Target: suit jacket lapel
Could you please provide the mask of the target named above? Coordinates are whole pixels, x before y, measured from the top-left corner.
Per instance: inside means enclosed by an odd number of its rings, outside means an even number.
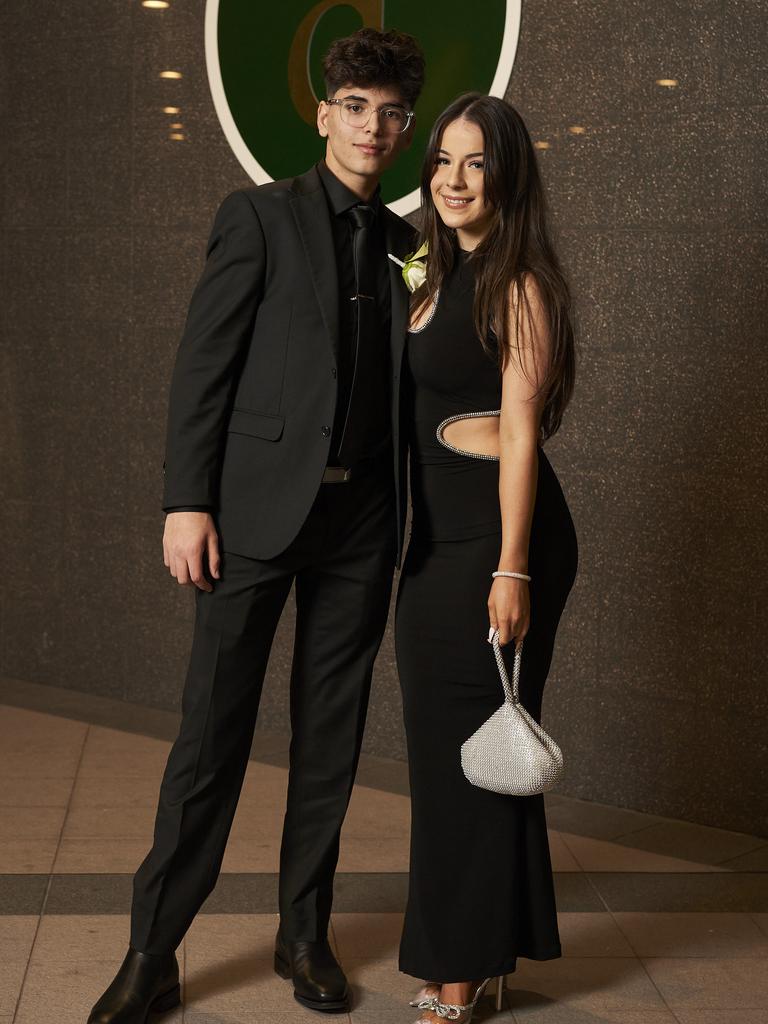
[[[338,282],[335,253],[329,212],[325,195],[319,175],[314,167],[293,180],[293,195],[290,199],[290,204],[304,247],[314,288],[334,356],[338,358],[339,313],[338,304]]]
[[[339,312],[338,303],[338,281],[332,231],[326,197],[316,167],[294,179],[290,204],[302,240],[313,285],[334,356],[338,358]],[[391,331],[390,338],[393,372],[398,375],[405,344],[409,294],[402,277],[401,268],[389,259],[391,302]],[[411,241],[408,228],[404,231],[399,219],[385,208],[385,234],[387,251],[403,260]]]
[[[401,267],[389,259],[391,302],[391,333],[390,338],[393,372],[398,375],[405,344],[408,308],[408,291],[402,276]],[[386,241],[387,251],[402,260],[407,253],[406,249],[409,243],[405,238],[398,222],[388,213],[386,220]]]

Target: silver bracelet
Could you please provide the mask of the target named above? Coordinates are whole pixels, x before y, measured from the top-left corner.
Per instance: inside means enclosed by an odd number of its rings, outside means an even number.
[[[510,571],[496,571],[492,573],[492,577],[511,577],[523,579],[529,581],[531,580],[531,576],[526,574]]]

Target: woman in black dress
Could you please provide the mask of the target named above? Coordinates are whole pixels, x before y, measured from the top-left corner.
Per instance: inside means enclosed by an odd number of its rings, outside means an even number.
[[[410,439],[412,532],[397,595],[395,635],[408,747],[412,808],[410,884],[398,965],[402,972],[428,981],[410,1004],[421,1008],[420,1022],[468,1021],[490,978],[499,978],[499,1002],[505,976],[515,970],[517,956],[543,960],[561,956],[543,794],[525,797],[502,795],[472,786],[461,772],[460,745],[503,703],[503,692],[488,633],[498,627],[501,645],[525,642],[521,659],[520,700],[538,722],[558,624],[577,571],[577,538],[566,500],[541,444],[557,430],[573,389],[575,360],[569,289],[548,238],[543,194],[533,144],[517,111],[500,99],[470,93],[457,99],[439,118],[431,135],[422,178],[423,240],[428,246],[424,269],[413,263],[405,271],[414,289],[406,361],[406,417]],[[511,677],[514,648],[502,647]],[[491,578],[494,570],[514,574]]]

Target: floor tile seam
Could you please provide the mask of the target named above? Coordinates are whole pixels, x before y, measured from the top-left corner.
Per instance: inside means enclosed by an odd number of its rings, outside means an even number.
[[[759,876],[768,875],[768,870],[747,869],[738,871],[654,871],[609,869],[599,870],[589,868],[572,870],[566,869],[554,869],[553,876],[603,876],[608,875],[634,877],[641,879],[665,877],[671,879],[690,878],[727,879],[741,879],[747,876]],[[55,879],[67,879],[88,877],[109,878],[127,878],[134,874],[134,870],[112,871],[95,871],[86,869],[73,871],[0,871],[0,879],[13,879],[49,876]],[[363,876],[368,880],[372,876],[393,877],[400,879],[408,875],[408,870],[378,868],[368,871],[359,869],[349,870],[338,869],[335,874],[340,878]],[[277,878],[280,873],[276,870],[246,870],[228,871],[224,870],[219,873],[221,878],[243,877],[248,879],[269,877]],[[731,911],[735,913],[764,913],[761,911]],[[104,838],[97,836],[85,836],[81,838]],[[135,838],[123,836],[122,839]],[[38,840],[43,843],[50,840]],[[704,910],[703,913],[714,912]]]
[[[642,957],[632,942],[630,937],[621,926],[614,912],[606,902],[606,908],[609,915],[615,926],[626,941],[629,948],[633,953],[633,958],[640,963],[641,968],[660,998],[663,1005],[672,1015],[679,1024],[678,1019],[673,1010],[665,998],[663,993],[655,982],[642,958]]]
[[[554,870],[558,874],[633,874],[653,876],[708,876],[734,878],[748,874],[767,874],[768,867],[752,867],[730,868],[721,864],[708,864],[691,861],[684,862],[693,866],[677,870],[646,869],[639,867],[625,868],[614,866],[598,866],[580,861],[579,857],[565,844],[577,867],[561,867]],[[105,834],[97,831],[64,831],[63,825],[58,838],[41,836],[16,836],[0,841],[0,843],[56,844],[55,855],[56,859],[63,851],[63,846],[70,844],[77,846],[85,843],[114,842],[142,844],[146,841],[146,833],[117,833],[114,829]],[[271,835],[232,837],[233,841],[246,848],[252,843],[259,849],[274,843],[280,839],[279,833]],[[350,844],[369,844],[383,840],[381,836],[355,835],[346,837]],[[97,873],[112,874],[131,873],[123,871],[90,871],[82,869],[71,871],[53,871],[57,874],[80,874]],[[368,871],[364,868],[356,868],[351,871],[342,869],[337,873],[381,873],[384,869],[380,868]],[[232,871],[224,869],[221,874],[257,874],[270,872],[247,870]],[[25,874],[41,873],[36,871],[8,871],[0,871],[0,877],[16,873]],[[385,837],[393,843],[401,842],[409,837],[403,836]],[[397,874],[404,871],[392,868]]]
[[[581,873],[598,875],[635,875],[640,877],[649,876],[682,877],[686,876],[714,878],[735,878],[748,875],[768,875],[768,869],[745,869],[737,871],[730,871],[726,870],[720,871],[695,870],[687,871],[647,871],[634,869],[630,870],[622,869],[597,869],[587,868],[580,871],[560,871],[555,873],[566,874],[576,874]]]
[[[717,954],[671,952],[652,954],[640,954],[634,947],[630,946],[630,952],[625,954],[615,953],[594,955],[583,953],[563,953],[563,958],[569,960],[583,959],[590,961],[605,959],[613,959],[625,961],[633,959],[638,960],[645,959],[651,961],[663,960],[706,961],[731,962],[736,961],[757,962],[768,962],[768,953],[749,955],[742,953],[733,956],[722,952]],[[216,962],[230,960],[238,960],[247,954],[249,963],[271,965],[273,956],[271,951],[260,955],[255,955],[246,949],[238,952],[228,953],[215,952]],[[379,963],[398,959],[398,952],[360,955],[347,955],[337,948],[336,953],[340,962],[363,961],[370,963]],[[45,961],[51,963],[71,963],[73,958],[61,959],[50,955]],[[199,953],[193,953],[192,960],[198,959]],[[93,958],[91,962],[98,962],[99,958]],[[194,942],[191,947],[195,950]]]
[[[740,1011],[747,1010],[766,1010],[768,1006],[764,1001],[759,1004],[733,1007],[712,1007],[710,1003],[694,1004],[686,1003],[683,1005],[678,1004],[678,1009],[687,1013],[693,1010],[708,1010],[717,1009],[724,1011],[731,1009]],[[716,961],[714,960],[732,962],[735,960],[752,960],[752,958],[698,957],[694,959]],[[639,957],[640,961],[661,959],[670,960],[687,960],[691,958],[683,957],[668,957]],[[678,1022],[679,1018],[670,1004],[665,999],[665,1004]]]
[[[617,843],[627,839],[638,834],[656,827],[660,824],[677,823],[678,819],[668,818],[663,819],[650,822],[624,832],[621,832],[615,835],[605,839],[605,841]]]
[[[617,926],[624,936],[631,948],[635,949],[630,936],[622,927],[620,921],[615,918],[617,914],[627,915],[640,913],[649,916],[666,915],[664,916],[703,914],[709,916],[746,918],[753,924],[757,931],[758,937],[768,945],[768,935],[761,927],[755,912],[726,910],[722,911],[704,910],[664,911],[618,911],[608,911],[614,919]],[[768,952],[742,958],[749,959],[768,959]],[[636,956],[645,955],[636,950]],[[653,956],[662,956],[666,954],[657,954]],[[734,959],[732,956],[726,959]]]
[[[49,809],[62,810],[65,805],[59,804],[40,804],[18,803],[8,804],[0,803],[0,809],[4,812],[9,813],[15,810],[24,809],[28,809],[37,811]],[[59,776],[49,776],[44,779],[54,779],[58,780]],[[74,789],[74,778],[73,781],[73,787]]]
[[[716,954],[671,952],[652,954],[638,954],[633,948],[630,953],[623,955],[618,954],[602,955],[589,955],[582,953],[569,954],[564,952],[562,957],[569,960],[580,959],[593,960],[610,959],[659,961],[657,960],[677,960],[689,962],[694,961],[714,961],[723,962],[746,961],[762,963],[768,963],[768,953],[749,956],[742,953],[731,956],[724,953]]]
[[[584,953],[562,953],[562,959],[569,961],[584,960],[591,963],[601,960],[616,960],[625,963],[632,960],[664,961],[707,961],[723,963],[744,962],[768,962],[768,954],[751,956],[740,955],[736,956],[699,954],[665,953],[639,955],[633,951],[627,954],[614,953],[602,955],[591,955]],[[180,962],[180,975],[184,981],[190,968],[189,959],[197,969],[206,969],[212,964],[223,964],[229,961],[240,962],[247,954],[248,964],[265,966],[271,969],[273,962],[272,952],[259,956],[254,956],[245,950],[231,953],[214,951],[210,958],[199,958],[199,954],[194,954],[188,959],[186,951],[182,951],[183,967]],[[397,954],[374,954],[353,956],[345,955],[339,952],[337,958],[341,964],[378,964],[398,961]],[[69,966],[79,962],[81,958],[73,956],[62,958],[52,955],[46,955],[44,962],[46,966]],[[89,964],[114,964],[114,957],[87,957]],[[7,963],[19,963],[10,959]],[[35,967],[41,962],[35,960]]]
[[[669,857],[674,860],[681,860],[691,864],[699,864],[703,867],[713,867],[718,865],[692,860],[669,853],[658,853],[653,850],[647,850],[641,847],[632,846],[621,842],[622,837],[615,837],[608,839],[602,836],[585,836],[580,833],[570,833],[564,829],[558,829],[563,842],[572,858],[579,864],[582,871],[595,870],[592,868],[583,866],[578,853],[573,849],[568,841],[571,837],[576,840],[585,839],[592,839],[598,842],[611,844],[620,847],[625,850],[634,850],[640,853],[646,853],[650,856],[657,857]],[[648,828],[654,827],[654,825],[644,825],[636,831],[644,831]],[[634,835],[628,832],[627,836]]]
[[[616,913],[606,904],[608,913],[613,923],[627,943],[628,947],[632,950],[635,957],[639,959],[639,954],[632,942],[630,937],[622,927],[616,917]]]
[[[724,859],[724,860],[716,862],[717,865],[727,866],[728,862],[740,859],[740,858],[757,852],[763,849],[768,849],[768,841],[763,841],[757,846],[744,851],[736,856]]]
[[[699,861],[693,862],[717,866],[723,864],[759,850],[768,847],[768,842],[765,838],[747,833],[737,833],[729,829],[719,829],[713,826],[706,826],[693,822],[688,822],[683,819],[667,819],[664,824],[681,824],[706,829],[711,829],[716,832],[742,836],[746,839],[754,840],[755,844],[735,855],[717,860]],[[623,842],[624,837],[616,837],[608,842],[615,842],[623,846],[629,846],[629,843]],[[658,855],[675,857],[679,859],[688,860],[689,858],[678,854],[668,853],[663,853]],[[657,827],[659,823],[655,825],[646,826],[638,831],[642,832]],[[635,847],[630,848],[639,849],[643,852],[655,853],[656,851]],[[628,835],[637,835],[637,831]]]
[[[588,872],[582,870],[582,876],[586,879],[589,886],[598,900],[599,904],[603,907],[605,912],[607,912],[613,916],[610,908],[605,898],[598,888]]]
[[[566,833],[560,832],[561,836],[566,847],[569,853],[578,866],[578,873],[596,872],[596,868],[591,868],[584,865],[577,852],[572,847],[568,841],[567,836],[575,836],[575,838],[587,838],[610,843],[615,840],[602,840],[592,836],[586,836],[570,833]],[[635,871],[623,871],[620,869],[613,869],[609,868],[602,870],[614,873],[638,873]],[[600,869],[597,869],[597,873],[600,873]]]
[[[578,867],[578,871],[583,874],[586,870],[582,867],[581,862],[574,851],[571,847],[566,836],[573,834],[560,831],[560,836],[568,852]],[[589,839],[594,837],[585,837]]]
[[[198,968],[206,969],[212,964],[221,964],[231,961],[240,962],[246,957],[248,964],[267,967],[272,971],[274,963],[274,952],[270,946],[270,951],[261,955],[255,955],[246,949],[231,953],[223,952],[215,952],[210,959],[198,953],[194,953],[189,958],[193,964],[198,961]],[[195,949],[195,944],[191,943],[193,950]],[[188,956],[185,950],[185,958]]]
[[[577,839],[592,839],[605,843],[611,843],[615,845],[660,857],[672,857],[676,860],[685,860],[691,863],[711,867],[727,866],[728,860],[734,860],[767,847],[768,841],[761,836],[754,836],[749,833],[734,833],[732,828],[719,828],[715,825],[703,825],[695,821],[687,821],[682,818],[669,818],[663,817],[625,833],[610,837],[585,835],[581,833],[573,833],[564,828],[554,828],[561,836],[571,855],[578,860],[577,854],[571,849],[566,838],[571,836]],[[744,850],[732,857],[727,857],[720,860],[690,860],[690,858],[673,853],[663,853],[656,850],[650,850],[632,845],[631,839],[654,827],[681,824],[701,828],[710,828],[721,833],[742,836],[746,839],[754,840],[756,845]]]
[[[737,832],[731,829],[721,829],[716,826],[710,826],[681,819],[670,818],[658,815],[658,820],[605,840],[623,845],[630,845],[625,840],[646,831],[666,825],[689,825],[696,828],[709,829],[715,832],[741,836],[754,841],[755,845],[735,856],[712,861],[702,862],[716,865],[726,862],[768,846],[768,839],[764,837],[742,832]],[[680,856],[675,854],[660,854],[671,856]],[[688,859],[683,856],[679,859]]]
[[[634,876],[639,880],[657,879],[661,877],[678,880],[684,878],[688,880],[705,878],[711,880],[724,878],[741,882],[748,876],[767,874],[764,872],[584,872],[591,885],[599,891],[599,879],[601,875],[623,875]],[[667,908],[646,910],[639,910],[634,906],[617,906],[615,912],[630,913],[634,912],[651,913],[730,913],[753,914],[764,912],[759,910],[747,909],[736,910],[731,907],[716,910],[709,907],[699,910],[676,910]],[[715,890],[715,895],[722,895],[729,896],[728,891]],[[612,909],[608,904],[606,899],[601,899],[609,912],[613,913]],[[618,898],[620,902],[623,894],[619,893]],[[646,885],[646,896],[649,891]],[[592,875],[596,876],[593,881]]]
[[[40,907],[27,961],[20,984],[12,1019],[16,1020],[26,984],[31,962],[54,877],[53,870],[61,844],[64,827],[72,800],[78,773],[83,758],[86,742],[91,728],[88,724],[84,731],[77,763],[67,803],[60,827],[58,840],[50,864],[47,880]]]
[[[49,879],[44,896],[41,912],[41,917],[44,912],[53,878],[55,874],[54,870],[64,838],[64,835],[72,806],[73,799],[77,784],[80,769],[83,762],[85,751],[92,726],[88,724],[85,730],[75,771],[69,795],[62,819],[61,826],[49,873]]]

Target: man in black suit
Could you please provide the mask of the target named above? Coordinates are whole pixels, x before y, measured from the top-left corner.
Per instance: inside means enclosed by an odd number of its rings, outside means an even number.
[[[162,779],[152,848],[135,875],[129,950],[114,980],[92,1010],[88,1024],[144,1024],[150,1012],[170,1008],[180,1002],[176,948],[216,881],[245,774],[270,647],[290,588],[295,583],[297,618],[290,691],[291,742],[288,796],[281,849],[276,971],[293,982],[295,998],[315,1010],[342,1011],[348,1009],[348,983],[326,940],[340,833],[358,763],[375,656],[386,627],[394,567],[401,564],[406,504],[405,451],[399,416],[400,369],[407,323],[407,291],[397,262],[414,249],[413,230],[380,201],[378,178],[411,142],[414,102],[423,83],[423,57],[414,39],[401,33],[364,29],[332,45],[324,64],[327,98],[318,105],[318,133],[327,139],[325,158],[303,175],[229,193],[216,213],[201,277],[194,290],[171,381],[166,449],[164,561],[179,584],[196,586],[195,629],[182,703],[182,722]]]

